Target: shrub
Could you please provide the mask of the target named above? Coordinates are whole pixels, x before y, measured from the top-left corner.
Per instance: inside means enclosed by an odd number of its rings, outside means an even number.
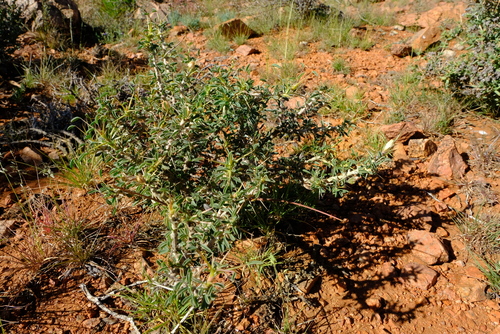
[[[23,32],[23,24],[22,20],[20,16],[21,14],[20,10],[13,5],[9,5],[5,0],[0,0],[0,64],[4,62],[7,56],[8,48],[14,45],[18,36]]]
[[[322,97],[314,92],[300,108],[287,107],[287,102],[293,95],[293,90],[284,86],[256,86],[238,70],[218,66],[196,67],[194,59],[180,54],[162,38],[165,32],[160,27],[151,25],[142,44],[150,53],[152,72],[141,78],[143,84],[131,83],[131,92],[127,97],[104,93],[100,96],[95,118],[89,125],[87,151],[102,157],[103,164],[108,168],[110,179],[101,189],[111,201],[117,201],[120,194],[133,197],[143,205],[156,206],[162,211],[169,231],[159,250],[165,255],[165,261],[160,264],[160,277],[177,277],[175,281],[170,280],[174,293],[170,294],[164,307],[180,306],[179,316],[211,302],[215,287],[213,280],[222,265],[217,263],[217,256],[225,253],[238,236],[242,227],[248,230],[269,230],[290,211],[293,203],[312,204],[314,200],[326,192],[341,194],[345,191],[344,185],[353,178],[372,173],[385,158],[381,155],[365,158],[358,161],[342,161],[337,158],[336,146],[348,129],[348,124],[336,126],[316,121],[315,117],[322,104]]]
[[[464,97],[480,107],[488,109],[493,109],[497,114],[500,103],[500,63],[498,56],[500,49],[500,6],[497,1],[489,0],[481,0],[468,8],[465,41],[469,46],[469,52],[444,66],[442,72],[445,81],[448,86],[461,97]]]

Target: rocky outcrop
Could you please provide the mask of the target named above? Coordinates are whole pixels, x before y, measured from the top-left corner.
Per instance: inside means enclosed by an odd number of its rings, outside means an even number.
[[[70,42],[77,44],[81,42],[93,42],[93,36],[92,29],[82,21],[81,15],[77,4],[72,0],[51,0],[47,1],[37,0],[6,0],[9,4],[14,5],[21,10],[21,16],[31,31],[36,31],[46,27],[52,28],[65,37]]]

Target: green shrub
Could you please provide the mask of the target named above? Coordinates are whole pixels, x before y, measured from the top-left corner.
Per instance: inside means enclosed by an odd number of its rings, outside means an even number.
[[[13,5],[9,5],[5,0],[0,0],[0,64],[5,61],[7,54],[7,49],[15,44],[17,38],[23,31],[23,24],[22,20],[20,16],[21,15],[20,10]]]
[[[88,144],[87,151],[100,156],[109,173],[109,181],[100,188],[111,201],[117,201],[120,195],[131,196],[143,205],[158,207],[162,212],[169,232],[159,249],[165,256],[165,261],[160,263],[160,277],[179,277],[171,284],[173,289],[162,308],[176,307],[179,318],[196,308],[211,303],[215,290],[212,279],[219,272],[218,255],[223,255],[238,237],[242,228],[249,230],[270,230],[294,207],[293,203],[312,205],[317,198],[326,192],[341,194],[345,191],[344,185],[355,178],[374,172],[385,156],[379,155],[356,161],[342,161],[337,158],[336,145],[346,133],[348,125],[334,126],[316,121],[317,110],[322,106],[322,97],[317,93],[312,94],[301,108],[287,108],[286,103],[293,95],[293,91],[285,86],[265,87],[256,85],[235,69],[214,66],[199,69],[193,59],[178,53],[172,44],[168,44],[160,37],[165,33],[152,24],[142,44],[150,53],[152,72],[141,78],[143,84],[131,83],[128,96],[111,94],[109,89],[99,97],[99,107],[87,133]],[[155,317],[161,317],[162,312],[155,309]]]
[[[465,38],[465,42],[469,47],[469,52],[446,64],[441,71],[446,84],[458,95],[469,100],[477,106],[495,111],[498,115],[498,107],[500,107],[500,61],[498,56],[500,53],[500,6],[497,1],[489,0],[481,0],[468,8],[467,18],[468,18]]]

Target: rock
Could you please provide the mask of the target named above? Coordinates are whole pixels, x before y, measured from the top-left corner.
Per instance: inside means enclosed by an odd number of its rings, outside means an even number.
[[[390,262],[386,262],[382,264],[378,271],[381,277],[385,278],[389,278],[395,276],[397,272],[397,270],[395,266]]]
[[[404,31],[405,29],[405,27],[401,25],[397,25],[393,26],[393,29],[399,31]]]
[[[97,327],[99,324],[101,320],[100,318],[91,318],[83,321],[82,324],[83,327],[91,329]]]
[[[408,142],[407,153],[410,158],[426,158],[430,156],[435,153],[437,149],[437,145],[433,141],[429,139],[410,139]]]
[[[440,237],[444,238],[449,236],[449,232],[445,229],[442,227],[438,227],[436,230],[436,234]]]
[[[441,36],[441,28],[438,26],[431,26],[421,30],[414,34],[412,38],[410,39],[409,44],[411,45],[412,51],[418,54],[422,53],[428,49],[431,45],[439,41]]]
[[[260,52],[260,51],[250,46],[246,45],[240,45],[235,51],[235,52],[244,56],[247,56],[253,54],[259,54]]]
[[[448,20],[461,21],[465,12],[466,7],[466,3],[461,1],[457,3],[441,2],[434,7],[430,10],[421,14],[409,13],[408,14],[399,16],[398,23],[403,26],[417,26],[425,28],[435,25],[439,25],[442,21]]]
[[[487,279],[483,272],[481,270],[474,266],[469,266],[465,268],[465,273],[467,277],[469,277],[477,279],[477,280],[486,281]]]
[[[433,264],[448,262],[449,260],[449,254],[447,250],[444,246],[440,239],[433,233],[427,231],[417,230],[413,230],[408,233],[408,239],[409,243],[413,246],[412,251],[416,256],[429,265],[435,265]]]
[[[407,263],[402,270],[400,278],[401,282],[406,283],[419,288],[425,291],[437,283],[438,273],[432,269],[424,265],[415,263]]]
[[[366,305],[370,308],[374,310],[378,310],[378,309],[382,308],[383,304],[383,300],[381,297],[375,296],[376,297],[372,297],[365,300]]]
[[[16,224],[18,224],[18,221],[16,220],[8,219],[6,220],[0,220],[0,239],[8,237],[13,234],[13,230],[15,229]]]
[[[456,56],[456,52],[452,50],[445,50],[442,52],[442,56],[446,58],[452,58]]]
[[[468,166],[466,164],[456,148],[454,140],[451,136],[445,136],[439,145],[437,150],[430,160],[427,169],[427,173],[436,175],[450,179],[454,177],[459,178],[463,177]]]
[[[43,161],[43,160],[42,156],[34,151],[30,148],[26,147],[20,151],[19,154],[21,158],[25,163],[29,165],[36,166],[40,165]]]
[[[389,139],[397,139],[398,142],[407,142],[411,138],[418,136],[420,137],[424,135],[422,133],[412,122],[401,122],[396,124],[386,125],[382,126],[380,129],[385,135]]]
[[[144,0],[136,0],[137,9],[134,16],[137,19],[143,20],[148,18],[155,22],[161,22],[168,21],[168,17],[171,10],[169,3],[162,3],[154,1]]]
[[[69,39],[75,44],[78,44],[83,36],[87,39],[90,37],[83,34],[88,34],[88,26],[82,21],[80,12],[76,3],[72,0],[57,0],[53,1],[31,0],[6,0],[10,4],[14,4],[21,12],[21,17],[30,28],[30,30],[35,31],[42,29],[47,22],[60,33]]]
[[[411,46],[404,44],[393,44],[391,47],[391,54],[397,57],[401,57],[402,58],[411,55],[412,51],[412,50]]]
[[[456,285],[456,292],[461,298],[470,302],[476,302],[483,301],[487,300],[486,290],[488,285],[487,284],[476,279],[471,277],[462,276]]]
[[[169,37],[176,37],[184,34],[188,32],[189,30],[189,28],[183,25],[178,25],[180,26],[175,26],[171,29],[169,33]]]
[[[394,145],[392,154],[393,156],[393,160],[396,161],[405,161],[409,160],[407,155],[406,153],[405,146],[400,142],[396,142]]]
[[[219,31],[221,35],[229,39],[233,39],[236,36],[248,36],[248,38],[258,36],[258,34],[249,27],[240,19],[231,19],[216,26],[215,29]]]

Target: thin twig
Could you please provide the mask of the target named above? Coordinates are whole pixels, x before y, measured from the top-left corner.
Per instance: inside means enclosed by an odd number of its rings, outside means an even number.
[[[135,324],[134,319],[131,317],[116,313],[101,303],[99,297],[94,296],[90,293],[88,289],[84,283],[83,282],[80,286],[80,287],[89,301],[93,302],[95,304],[102,310],[112,316],[118,319],[129,322],[129,323],[132,328],[132,333],[135,334],[140,334],[139,330]]]
[[[343,219],[341,219],[335,216],[325,212],[311,207],[306,205],[295,202],[288,201],[284,200],[280,200],[268,198],[258,198],[255,200],[264,201],[275,201],[289,204],[305,208],[316,212],[322,214],[339,221],[343,221]]]
[[[194,306],[191,306],[191,307],[188,311],[180,321],[172,330],[170,333],[171,334],[175,334],[178,329],[180,326],[188,317],[194,309]]]

